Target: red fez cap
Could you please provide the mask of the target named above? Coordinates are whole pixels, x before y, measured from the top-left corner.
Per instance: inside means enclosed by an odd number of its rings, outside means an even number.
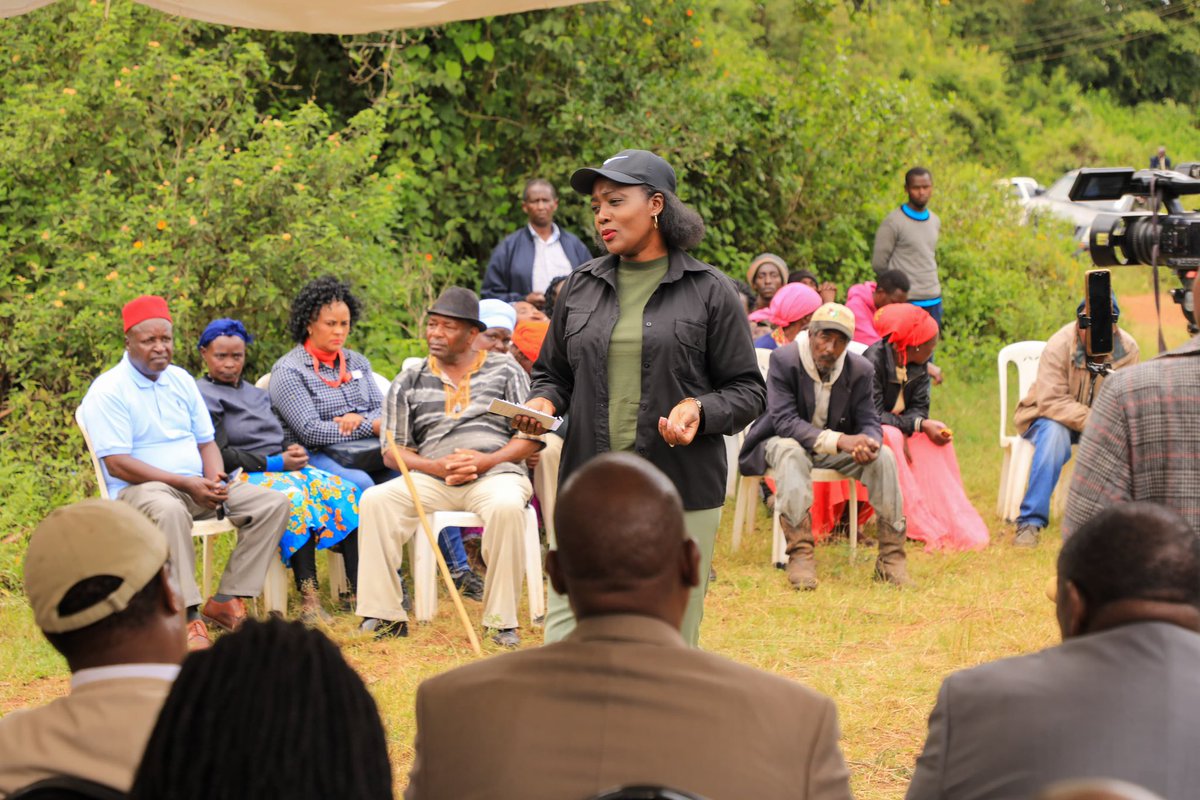
[[[164,319],[168,321],[173,321],[165,299],[159,296],[149,295],[143,295],[127,303],[122,310],[122,314],[125,333],[141,322],[151,319]]]

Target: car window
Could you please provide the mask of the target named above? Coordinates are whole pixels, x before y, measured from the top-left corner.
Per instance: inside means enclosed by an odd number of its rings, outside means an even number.
[[[1046,192],[1045,195],[1051,199],[1067,202],[1070,202],[1069,193],[1075,181],[1078,171],[1073,170],[1055,181]]]

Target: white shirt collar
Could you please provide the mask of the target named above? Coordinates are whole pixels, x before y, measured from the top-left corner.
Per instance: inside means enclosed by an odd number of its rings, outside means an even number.
[[[560,230],[556,223],[552,223],[552,232],[549,240],[543,240],[535,228],[530,224],[527,226],[536,243],[540,243],[548,246],[558,242],[560,235]]]
[[[72,690],[97,682],[116,679],[143,678],[156,679],[172,683],[180,672],[180,665],[156,663],[137,663],[135,664],[122,664],[84,669],[72,674],[70,682]]]

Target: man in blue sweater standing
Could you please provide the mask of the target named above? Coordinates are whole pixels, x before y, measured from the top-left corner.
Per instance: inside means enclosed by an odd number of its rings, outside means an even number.
[[[481,294],[484,299],[493,298],[509,302],[526,301],[541,309],[545,302],[544,291],[555,277],[568,274],[576,267],[592,259],[592,254],[576,236],[559,228],[553,220],[558,204],[556,189],[547,180],[536,178],[527,182],[523,194],[522,209],[528,217],[528,224],[504,239],[493,251],[484,277]]]
[[[920,166],[909,169],[905,176],[905,187],[909,200],[887,215],[877,230],[871,265],[878,276],[889,270],[899,270],[908,276],[910,285],[908,296],[909,302],[925,309],[942,326],[942,301],[935,254],[940,228],[940,219],[927,208],[933,189],[931,172]]]

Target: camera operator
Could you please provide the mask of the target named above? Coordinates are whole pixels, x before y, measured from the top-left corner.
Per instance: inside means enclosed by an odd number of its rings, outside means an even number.
[[[1064,326],[1049,339],[1041,355],[1035,381],[1016,409],[1014,422],[1021,435],[1035,447],[1028,484],[1016,523],[1015,545],[1021,547],[1037,546],[1041,530],[1048,524],[1050,501],[1062,469],[1072,456],[1072,445],[1079,441],[1081,433],[1091,424],[1091,406],[1108,373],[1136,363],[1139,359],[1139,349],[1133,337],[1118,328],[1119,307],[1115,295],[1112,295],[1113,351],[1110,355],[1093,355],[1088,351],[1083,301],[1077,308],[1075,321]]]
[[[1200,530],[1200,379],[1200,336],[1148,362],[1110,376],[1098,394],[1087,429],[1083,434],[1062,531],[1066,538],[1104,507],[1128,500],[1146,500],[1161,503],[1180,513],[1195,530]],[[1192,297],[1200,286],[1192,285]]]

